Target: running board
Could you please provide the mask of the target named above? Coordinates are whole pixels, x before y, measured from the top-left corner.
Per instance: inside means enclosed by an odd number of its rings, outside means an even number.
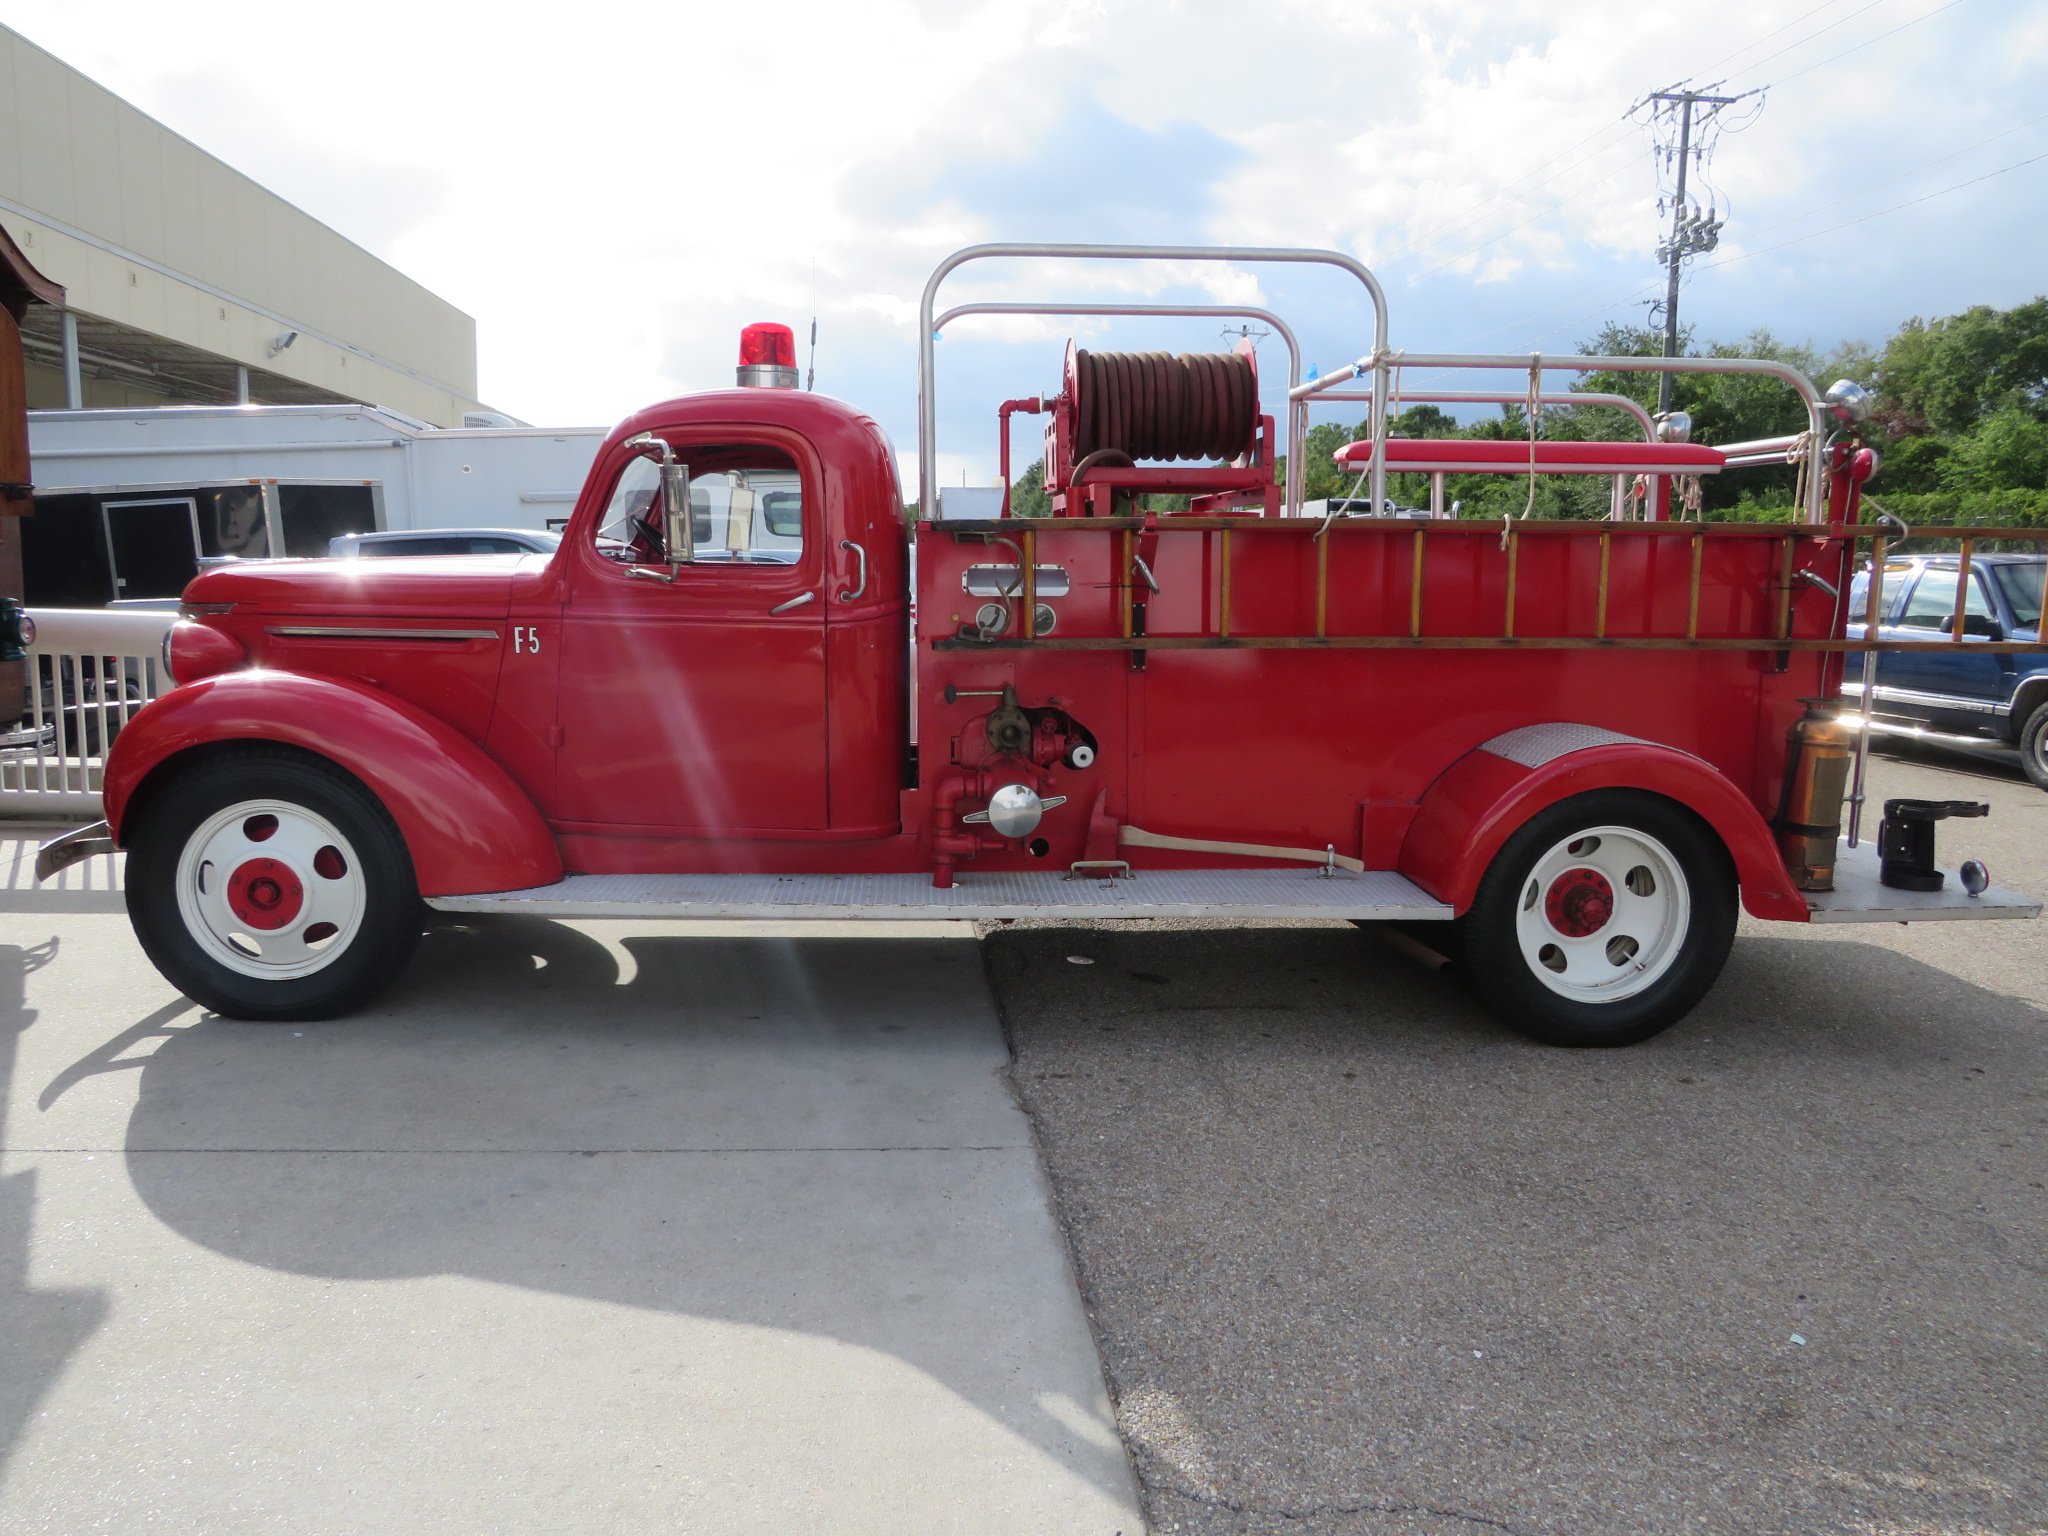
[[[2043,905],[2036,899],[1993,885],[1974,898],[1965,891],[1955,870],[1947,870],[1942,890],[1931,892],[1908,891],[1885,886],[1880,882],[1880,863],[1874,842],[1866,841],[1855,848],[1839,847],[1834,873],[1835,891],[1805,894],[1811,923],[1847,923],[2016,919],[2037,918]]]
[[[550,918],[800,919],[1247,918],[1449,921],[1455,912],[1397,873],[1383,871],[1231,870],[1144,871],[1120,879],[1074,878],[1053,871],[961,872],[950,889],[934,888],[928,874],[807,874],[573,875],[554,885],[517,891],[428,898],[428,905],[445,912],[522,914]]]

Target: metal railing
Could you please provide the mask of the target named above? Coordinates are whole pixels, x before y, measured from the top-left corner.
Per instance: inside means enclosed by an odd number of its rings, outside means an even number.
[[[1352,379],[1372,375],[1372,415],[1376,426],[1385,421],[1386,377],[1408,367],[1447,371],[1508,368],[1528,373],[1531,395],[1541,396],[1543,374],[1554,371],[1587,372],[1716,373],[1773,377],[1797,392],[1808,415],[1808,429],[1803,438],[1791,440],[1805,464],[1802,512],[1807,523],[1823,523],[1827,411],[1825,399],[1810,379],[1788,364],[1768,359],[1705,357],[1610,357],[1582,355],[1388,353],[1378,345],[1370,355],[1290,390],[1290,399],[1299,405],[1331,392]],[[1373,468],[1379,472],[1384,452],[1384,434],[1375,431]]]
[[[135,712],[172,686],[161,657],[163,638],[177,617],[171,612],[32,609],[36,635],[27,660],[26,711],[16,731],[0,741],[0,815],[50,815],[89,818],[100,814],[102,773],[106,751]]]
[[[1388,518],[1276,519],[1175,515],[1167,518],[1114,517],[1027,521],[954,521],[943,530],[955,538],[1012,541],[1019,552],[1025,613],[1033,611],[1039,551],[1046,536],[1090,535],[1102,538],[1109,566],[1103,587],[1117,594],[1121,633],[1096,637],[1037,636],[1015,623],[997,634],[944,636],[930,643],[941,651],[1124,651],[1214,649],[1660,650],[1802,652],[2005,654],[2048,650],[2043,640],[1991,639],[1967,635],[1963,616],[1975,543],[1993,537],[2048,544],[2048,529],[1959,527],[1931,530],[1892,523],[1815,526],[1809,523],[1751,523],[1468,520],[1412,522]],[[1846,591],[1800,552],[1819,545],[1854,558],[1867,540],[1873,567],[1882,568],[1888,545],[1932,531],[1961,542],[1957,609],[1938,640],[1883,639],[1877,629],[1878,584],[1873,583],[1863,613],[1848,612]],[[1197,632],[1165,633],[1136,623],[1141,588],[1159,589],[1137,566],[1135,541],[1140,534],[1182,537],[1217,535],[1214,613]],[[1312,561],[1312,623],[1276,632],[1245,632],[1235,621],[1232,600],[1236,537],[1294,541],[1301,558]],[[1405,587],[1396,628],[1368,633],[1337,631],[1330,621],[1332,543],[1339,539],[1407,541]],[[1610,624],[1610,574],[1615,553],[1625,542],[1687,543],[1684,628],[1658,632],[1617,629]],[[1524,548],[1543,540],[1595,542],[1598,569],[1590,592],[1561,595],[1576,620],[1563,632],[1530,632],[1520,577]],[[1426,601],[1431,549],[1455,538],[1471,555],[1467,569],[1501,569],[1499,621],[1482,632],[1433,630]],[[1709,544],[1734,542],[1777,545],[1755,621],[1731,633],[1704,633],[1705,554]],[[1833,606],[1825,635],[1796,633],[1795,598],[1809,588],[1826,595]],[[1861,621],[1868,627],[1861,638],[1846,637],[1844,626]]]

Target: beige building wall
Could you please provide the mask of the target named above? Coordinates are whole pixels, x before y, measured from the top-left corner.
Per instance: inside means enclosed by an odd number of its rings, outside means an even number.
[[[463,411],[477,409],[475,321],[404,275],[18,35],[0,26],[0,221],[38,268],[66,286],[74,310],[357,401],[390,407],[440,426],[459,425]],[[88,404],[146,403],[148,388],[130,387],[131,399],[93,398]],[[300,333],[291,347],[273,355],[272,342],[287,330]],[[47,394],[48,379],[36,378],[36,394]],[[122,387],[101,379],[101,395]]]

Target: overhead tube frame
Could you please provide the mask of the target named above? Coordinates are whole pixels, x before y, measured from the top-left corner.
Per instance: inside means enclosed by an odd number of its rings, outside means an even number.
[[[1375,501],[1383,497],[1388,312],[1385,294],[1377,279],[1363,264],[1339,252],[1306,248],[1217,247],[990,243],[957,250],[934,269],[921,295],[919,346],[919,516],[928,520],[937,517],[935,362],[935,298],[940,285],[951,272],[970,261],[995,258],[1030,258],[1249,262],[1330,265],[1358,277],[1371,298],[1374,314],[1373,350],[1366,364],[1374,370],[1377,398],[1372,407],[1374,453],[1371,471]],[[1290,346],[1288,422],[1288,472],[1283,515],[1299,515],[1304,469],[1300,456],[1307,411],[1301,400],[1298,348]],[[1047,311],[1057,313],[1144,314],[1148,307],[1108,305]],[[1174,312],[1169,307],[1156,307],[1151,312]],[[948,314],[958,314],[975,307],[965,306]],[[1215,312],[1206,306],[1193,313]],[[995,307],[978,312],[1005,312]]]
[[[1244,306],[1214,305],[1181,306],[1074,304],[1041,304],[1014,302],[987,302],[957,306],[936,317],[931,328],[939,334],[955,319],[980,314],[1083,316],[1087,315],[1246,318],[1269,323],[1285,342],[1288,350],[1290,389],[1300,380],[1301,355],[1297,337],[1278,315],[1266,309]],[[1290,479],[1297,455],[1290,451]],[[1290,422],[1298,408],[1289,405]]]

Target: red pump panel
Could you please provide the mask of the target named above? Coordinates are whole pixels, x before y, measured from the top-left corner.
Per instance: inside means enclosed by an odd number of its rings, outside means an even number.
[[[1807,904],[1790,882],[1763,817],[1737,787],[1707,763],[1680,751],[1643,742],[1588,746],[1531,769],[1481,748],[1464,755],[1430,786],[1409,829],[1398,866],[1401,873],[1462,912],[1469,906],[1488,864],[1514,831],[1538,812],[1570,796],[1601,789],[1628,788],[1664,795],[1696,813],[1719,835],[1735,862],[1745,910],[1762,919],[1808,921]]]
[[[365,783],[393,815],[411,853],[422,896],[480,893],[550,884],[562,877],[562,867],[554,839],[533,804],[496,762],[450,726],[403,702],[348,681],[273,671],[242,671],[181,687],[142,709],[117,738],[107,765],[103,796],[117,843],[131,798],[153,773],[191,749],[231,741],[270,741],[299,747],[332,760]]]

